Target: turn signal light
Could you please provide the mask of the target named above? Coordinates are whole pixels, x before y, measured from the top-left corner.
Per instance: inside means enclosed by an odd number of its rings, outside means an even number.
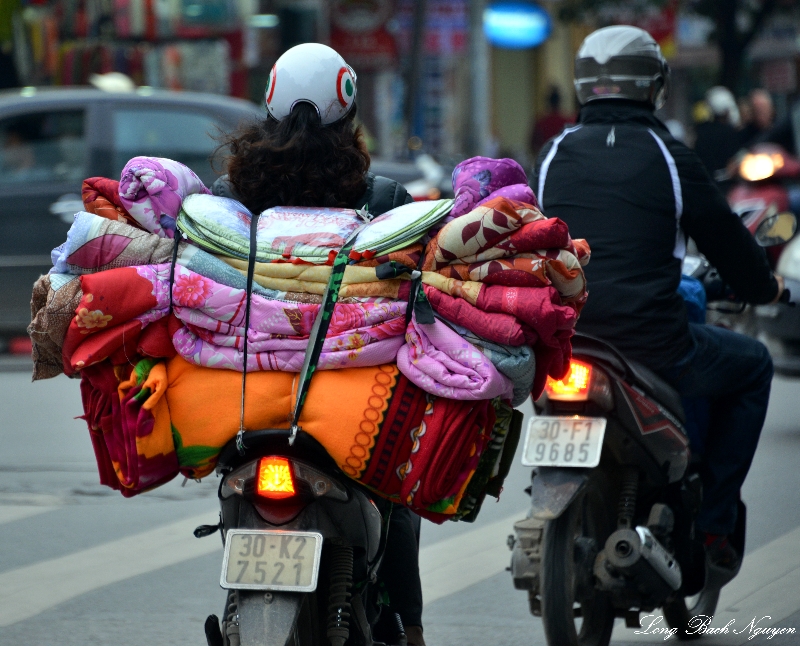
[[[572,359],[569,370],[565,377],[559,381],[548,377],[545,388],[548,398],[559,401],[585,401],[589,399],[589,393],[593,369],[590,364]]]
[[[272,499],[283,499],[291,497],[296,493],[289,460],[284,457],[262,457],[259,462],[256,484],[256,491],[260,496]]]

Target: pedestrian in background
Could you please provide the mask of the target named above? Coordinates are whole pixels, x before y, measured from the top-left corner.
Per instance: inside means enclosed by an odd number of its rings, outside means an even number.
[[[741,139],[740,140],[742,147],[749,147],[769,131],[773,127],[775,116],[775,110],[771,95],[765,89],[755,89],[749,94],[748,101],[752,116],[749,122],[744,126],[740,132]]]
[[[695,151],[711,175],[719,182],[719,178],[724,174],[728,161],[739,151],[741,138],[738,129],[740,122],[740,113],[734,96],[727,88],[720,86],[715,86],[706,93],[706,102],[711,110],[712,120],[697,125],[696,130]]]
[[[552,138],[561,133],[565,126],[570,125],[574,123],[574,117],[565,115],[561,111],[561,96],[560,92],[556,86],[551,86],[548,102],[549,109],[547,113],[536,120],[531,135],[530,146],[533,157],[535,159],[543,145]]]

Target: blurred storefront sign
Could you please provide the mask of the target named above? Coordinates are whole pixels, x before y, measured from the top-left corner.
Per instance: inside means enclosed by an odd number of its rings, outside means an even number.
[[[798,66],[800,66],[800,20],[787,15],[777,15],[770,21],[749,48],[748,57],[758,72],[758,78],[764,88],[776,95],[790,95],[798,90]]]
[[[397,47],[394,37],[387,31],[386,24],[393,12],[394,4],[391,0],[337,0],[331,4],[331,46],[335,49],[355,68],[365,71],[376,71],[389,69],[397,65],[398,59]]]
[[[764,88],[773,93],[778,94],[789,94],[794,92],[798,89],[797,78],[797,64],[793,58],[765,61],[761,67],[761,82]]]
[[[426,55],[447,56],[459,56],[465,54],[467,50],[469,33],[468,0],[428,0],[425,20],[424,39],[424,50]],[[398,0],[398,10],[396,14],[396,36],[401,51],[404,56],[409,54],[411,49],[413,0]]]
[[[710,42],[710,37],[715,28],[714,21],[707,17],[687,12],[678,12],[675,21],[674,44],[673,50],[669,58],[670,65],[675,71],[696,68],[717,68],[721,62],[721,54],[717,45]]]
[[[393,0],[332,0],[330,9],[332,25],[336,28],[352,33],[369,33],[383,27],[391,16],[393,11]]]
[[[423,96],[422,104],[417,106],[414,132],[421,137],[418,150],[440,156],[456,156],[464,151],[463,134],[467,124],[462,106],[469,105],[468,84],[463,82],[469,73],[468,45],[469,37],[469,4],[467,0],[428,0],[426,24],[424,35],[424,55],[421,77]]]
[[[664,55],[667,59],[671,58],[676,52],[677,3],[675,0],[670,0],[658,11],[650,12],[646,14],[639,20],[635,24],[650,33],[653,38],[657,41]]]
[[[703,47],[709,42],[709,38],[715,28],[714,22],[706,16],[688,13],[680,13],[677,18],[676,32],[677,40],[677,44],[679,48],[688,47]]]
[[[339,52],[354,68],[365,71],[374,71],[392,68],[397,64],[397,48],[394,38],[383,28],[368,33],[353,33],[334,28],[331,32],[331,46]]]
[[[244,96],[246,92],[247,74],[243,33],[249,15],[247,2],[234,0],[121,0],[97,2],[80,2],[73,0],[38,0],[18,3],[5,13],[0,12],[0,21],[9,22],[13,28],[13,56],[19,82],[29,85],[86,85],[91,75],[117,71],[130,76],[136,84]]]
[[[433,0],[428,3],[428,14],[425,38],[425,50],[427,54],[443,56],[461,55],[466,53],[469,27],[467,4],[462,0]]]
[[[454,158],[464,154],[464,136],[467,126],[467,113],[470,103],[468,88],[469,64],[468,56],[469,32],[469,0],[427,0],[422,40],[423,58],[421,62],[419,96],[413,107],[413,122],[411,130],[416,137],[415,143],[420,151],[431,154],[440,159]],[[407,62],[411,61],[413,34],[414,0],[398,0],[396,14],[392,24],[402,58]],[[408,150],[405,139],[401,144],[407,155]]]
[[[794,20],[787,16],[778,16],[766,26],[750,46],[747,58],[754,62],[790,58],[800,55],[800,21]]]
[[[384,159],[394,158],[405,159],[425,152],[443,163],[462,158],[468,146],[468,130],[474,125],[469,117],[477,111],[471,107],[470,80],[472,74],[470,40],[471,0],[330,0],[327,13],[330,17],[330,43],[359,74],[359,117],[367,130],[371,150]],[[480,18],[485,7],[481,4],[478,15],[478,35],[483,43]],[[491,97],[482,96],[483,108],[488,114]]]
[[[645,3],[635,2],[608,3],[598,9],[598,17],[601,26],[612,25],[632,25],[646,30],[658,43],[664,55],[669,59],[676,53],[677,37],[679,0],[666,0],[662,2]]]

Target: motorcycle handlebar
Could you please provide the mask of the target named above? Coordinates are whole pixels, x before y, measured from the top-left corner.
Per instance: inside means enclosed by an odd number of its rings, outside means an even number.
[[[724,281],[715,269],[711,269],[703,278],[702,282],[706,293],[706,297],[709,302],[716,301],[722,301],[739,302],[733,291]]]
[[[702,282],[706,296],[707,302],[725,302],[733,304],[738,304],[744,307],[744,302],[739,299],[732,288],[728,286],[714,267],[702,256],[691,256],[690,259],[694,259],[695,263],[691,265],[691,269],[686,273]],[[778,302],[790,306],[794,306],[800,303],[800,280],[784,278],[784,290]]]

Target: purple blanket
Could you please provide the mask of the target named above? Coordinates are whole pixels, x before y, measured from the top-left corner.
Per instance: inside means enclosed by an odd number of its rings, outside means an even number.
[[[145,229],[161,237],[174,238],[175,222],[183,199],[192,194],[211,194],[194,172],[185,165],[166,158],[146,157],[135,157],[128,162],[122,172],[119,187],[119,193],[122,204],[136,221]]]
[[[494,159],[483,157],[475,157],[465,160],[456,166],[452,176],[455,201],[452,211],[444,221],[446,223],[471,211],[475,208],[496,197],[504,197],[538,207],[538,200],[528,185],[525,172],[517,162],[511,159]]]
[[[431,394],[449,399],[466,400],[483,400],[498,397],[510,401],[513,397],[513,382],[499,372],[488,357],[473,345],[459,335],[437,318],[433,324],[420,325],[413,316],[406,334],[406,344],[402,346],[397,354],[397,365],[401,372],[413,383]]]

